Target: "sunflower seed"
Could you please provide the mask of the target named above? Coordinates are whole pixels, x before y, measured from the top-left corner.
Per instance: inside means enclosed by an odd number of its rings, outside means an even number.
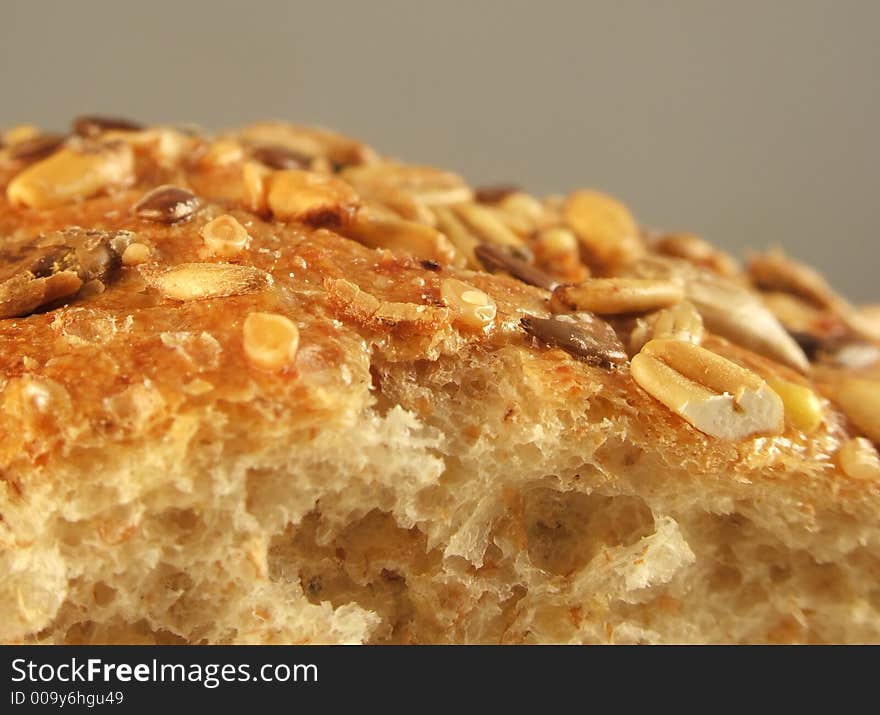
[[[240,295],[265,290],[273,284],[272,276],[254,267],[223,263],[185,263],[160,271],[144,271],[145,279],[165,297],[180,301],[187,301]]]
[[[702,316],[708,329],[753,351],[767,356],[802,372],[809,370],[809,361],[799,345],[782,326],[776,318],[763,304],[757,296],[739,286],[716,279],[702,280],[689,280],[686,290],[687,297],[693,302]]]

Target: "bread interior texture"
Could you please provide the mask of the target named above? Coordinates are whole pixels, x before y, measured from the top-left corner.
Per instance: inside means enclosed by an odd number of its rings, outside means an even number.
[[[16,514],[35,539],[28,549],[4,552],[2,600],[16,605],[0,627],[3,640],[42,643],[558,643],[855,642],[880,640],[880,572],[875,530],[837,508],[806,508],[804,461],[758,486],[738,473],[695,471],[674,449],[658,450],[649,423],[604,397],[547,396],[548,377],[527,352],[503,349],[412,363],[386,363],[375,352],[354,372],[344,399],[334,402],[330,417],[289,419],[272,404],[249,400],[219,404],[198,417],[183,413],[156,427],[153,438],[72,453],[53,482],[31,488],[28,514]]]

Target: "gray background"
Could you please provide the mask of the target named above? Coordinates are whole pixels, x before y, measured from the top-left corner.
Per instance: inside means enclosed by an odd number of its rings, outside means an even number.
[[[737,252],[779,242],[794,255],[824,268],[836,285],[856,299],[880,302],[875,278],[880,146],[876,133],[880,123],[880,2],[792,0],[726,3],[703,0],[588,2],[311,2],[73,2],[1,1],[0,12],[0,126],[24,121],[59,128],[75,113],[102,111],[150,121],[192,121],[213,129],[265,116],[324,124],[364,138],[388,154],[456,168],[474,182],[513,181],[540,193],[591,185],[622,197],[647,225],[693,230]]]

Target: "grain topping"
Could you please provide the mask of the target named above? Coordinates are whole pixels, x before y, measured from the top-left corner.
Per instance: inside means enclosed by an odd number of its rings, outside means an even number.
[[[63,134],[49,133],[37,135],[11,144],[9,151],[9,157],[16,160],[33,161],[45,158],[53,153],[57,150],[64,144],[66,138]]]
[[[117,234],[99,231],[89,231],[73,228],[41,237],[42,248],[32,249],[27,257],[0,286],[0,318],[24,316],[63,298],[73,298],[85,284],[103,285],[110,282],[121,262],[118,250],[125,242],[116,242]]]
[[[316,227],[339,227],[349,222],[353,217],[360,203],[357,195],[353,189],[344,182],[334,177],[295,169],[272,172],[267,178],[267,199],[268,207],[277,219],[297,221]]]
[[[836,386],[834,400],[843,410],[852,423],[876,444],[880,444],[880,381],[859,377],[847,376]]]
[[[784,411],[782,400],[757,374],[703,348],[679,340],[655,339],[647,343],[631,361],[631,373],[635,381],[647,392],[702,432],[721,439],[736,440],[762,433],[778,434],[782,431]]]
[[[270,371],[276,371],[292,363],[296,355],[299,344],[299,332],[295,324],[287,317],[276,313],[257,312],[248,314],[243,326],[243,347],[247,359],[258,368]]]
[[[305,169],[309,167],[310,163],[310,158],[287,147],[276,145],[257,145],[251,149],[251,156],[257,161],[269,168],[277,170],[296,169]]]
[[[607,368],[625,363],[627,359],[626,353],[613,328],[598,317],[588,314],[582,314],[577,316],[559,316],[552,318],[533,316],[522,318],[520,322],[525,331],[542,342],[561,349],[590,364]]]
[[[572,193],[565,202],[564,213],[565,221],[574,232],[594,263],[601,268],[607,269],[631,262],[636,259],[643,253],[644,247],[639,236],[638,226],[627,208],[621,203],[607,195],[593,191],[582,190]]]
[[[589,279],[579,284],[558,286],[554,292],[554,305],[559,307],[559,312],[575,309],[594,312],[598,314],[617,314],[643,312],[668,307],[683,300],[684,294],[682,287],[671,281],[629,278],[605,278],[603,279]]]
[[[142,197],[135,205],[133,210],[141,218],[159,223],[172,224],[191,218],[200,206],[200,201],[194,194],[186,189],[172,185],[162,185],[152,190]]]
[[[513,254],[511,251],[500,246],[489,244],[479,244],[474,249],[474,254],[484,268],[490,272],[503,271],[525,283],[548,290],[553,290],[559,283],[549,275],[535,266]]]
[[[134,173],[134,159],[132,149],[121,142],[107,145],[89,146],[67,146],[25,169],[10,182],[7,188],[7,196],[11,202],[37,209],[49,209],[90,198],[110,187],[123,185],[132,181]]]
[[[481,329],[492,323],[496,314],[496,305],[492,298],[482,291],[462,281],[452,278],[446,278],[441,285],[441,294],[445,304],[449,307],[460,322],[470,328]]]
[[[180,301],[186,301],[239,295],[264,290],[273,284],[270,275],[254,267],[223,263],[184,263],[165,270],[149,270],[141,269],[149,283],[159,291],[164,297]]]
[[[852,478],[862,480],[880,480],[880,458],[876,449],[871,442],[863,437],[855,437],[844,443],[838,453],[838,461],[845,474]]]
[[[231,215],[225,214],[214,219],[203,226],[201,232],[206,247],[213,254],[224,257],[230,257],[236,255],[246,248],[250,240],[248,232],[240,222]]]
[[[75,118],[72,124],[72,128],[75,134],[84,137],[95,137],[107,131],[132,132],[140,131],[145,128],[142,124],[124,118],[96,115],[82,115]]]

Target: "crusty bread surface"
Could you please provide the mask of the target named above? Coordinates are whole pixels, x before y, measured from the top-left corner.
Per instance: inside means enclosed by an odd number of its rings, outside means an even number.
[[[778,252],[757,255],[744,267],[696,237],[638,228],[624,207],[594,191],[538,199],[512,188],[476,192],[455,174],[396,162],[358,142],[324,130],[266,122],[217,135],[81,117],[71,135],[55,138],[27,127],[8,132],[0,161],[0,641],[14,643],[812,643],[880,641],[880,474],[876,462],[878,379],[877,308],[852,306],[807,268]],[[718,316],[696,286],[730,290],[729,310]],[[729,425],[754,411],[754,430],[730,435]],[[715,384],[713,355],[738,368]],[[741,378],[767,409],[763,413],[742,397]],[[672,319],[697,321],[691,330],[662,330]],[[718,418],[688,410],[703,398]]]

